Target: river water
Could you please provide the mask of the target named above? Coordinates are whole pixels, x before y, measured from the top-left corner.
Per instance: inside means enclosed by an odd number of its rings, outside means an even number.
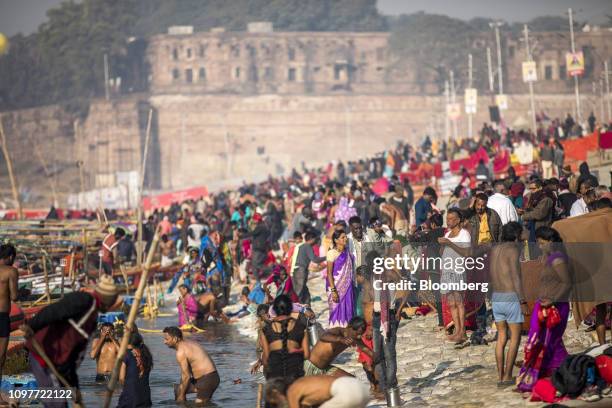
[[[221,379],[220,384],[208,406],[213,407],[251,407],[256,405],[257,383],[249,371],[251,362],[255,359],[255,345],[252,340],[239,334],[236,327],[220,323],[209,322],[204,333],[184,335],[203,345],[215,363]],[[179,382],[180,370],[175,358],[175,351],[164,345],[162,333],[142,333],[143,337],[153,356],[154,366],[150,374],[151,398],[154,406],[178,406],[174,401],[173,384]],[[79,370],[79,375],[85,406],[96,407],[102,406],[104,398],[104,387],[94,384],[96,366],[94,360],[89,359],[89,350]],[[138,328],[155,329],[162,329],[167,326],[177,325],[177,316],[172,317],[162,317],[152,320],[137,319]],[[112,407],[116,406],[121,389],[115,391]],[[188,394],[188,400],[195,400],[195,394]],[[238,379],[243,381],[239,384],[233,384]]]

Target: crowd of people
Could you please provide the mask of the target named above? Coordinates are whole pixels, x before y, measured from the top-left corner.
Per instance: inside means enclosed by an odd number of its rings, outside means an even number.
[[[488,319],[492,315],[498,330],[495,351],[500,387],[516,384],[521,391],[531,391],[537,379],[550,376],[568,356],[562,341],[569,314],[568,260],[559,233],[551,227],[554,221],[611,208],[610,194],[583,162],[577,175],[559,157],[559,140],[572,132],[568,120],[537,134],[506,132],[504,137],[490,126],[484,126],[479,141],[467,140],[459,144],[433,143],[427,138],[420,147],[400,143],[397,148],[371,159],[332,164],[324,168],[293,170],[289,177],[275,178],[157,209],[145,220],[143,229],[144,253],[151,248],[156,234],[160,236],[159,255],[162,267],[181,264],[167,291],[177,291],[178,326],[164,329],[164,343],[175,350],[182,377],[175,391],[177,401],[184,401],[189,392],[197,392],[196,402],[207,402],[221,381],[213,360],[198,342],[182,338],[186,326],[203,328],[210,319],[228,321],[254,315],[258,324],[257,359],[252,372],[261,370],[266,378],[265,399],[272,406],[364,407],[372,396],[393,401],[398,394],[396,347],[400,347],[396,334],[401,320],[408,318],[406,309],[416,308],[418,314],[437,313],[437,323],[457,349],[486,344]],[[116,227],[102,242],[101,268],[104,273],[93,290],[72,293],[38,313],[23,329],[29,339],[30,363],[40,385],[50,386],[58,380],[38,352],[37,341],[67,382],[78,388],[78,358],[96,329],[95,316],[109,309],[117,300],[116,282],[108,276],[121,263],[134,261],[137,252],[130,232]],[[408,177],[401,177],[415,163],[436,161],[483,147],[492,155],[505,143],[511,146],[523,140],[541,144],[539,167],[531,174],[519,177],[510,169],[503,176],[489,171],[483,179],[465,173],[444,207],[435,184],[426,186],[418,199]],[[148,378],[154,360],[137,331],[130,333],[130,346],[121,371],[125,384],[119,406],[151,406]],[[475,258],[486,254],[489,258],[485,278],[493,287],[491,298],[454,289],[459,282],[478,279],[474,270],[458,271],[444,262],[415,269],[385,266],[382,272],[375,271],[377,259],[403,256],[449,259]],[[91,347],[91,357],[98,361],[98,382],[107,381],[119,346],[114,329],[105,325]],[[519,258],[534,257],[534,251],[545,259],[538,299],[530,310],[520,279]],[[347,349],[355,349],[369,383],[369,389],[350,374],[332,364]],[[323,330],[311,306],[321,300],[311,294],[312,279],[324,279],[329,315]],[[532,313],[526,353],[517,381],[512,377],[525,313]],[[450,290],[395,290],[390,284],[413,280],[419,276]],[[606,304],[597,308],[595,327],[600,344],[605,344]],[[535,243],[538,247],[525,254],[523,242]],[[231,295],[232,286],[240,292],[236,301]],[[238,311],[224,313],[225,306],[231,306]]]

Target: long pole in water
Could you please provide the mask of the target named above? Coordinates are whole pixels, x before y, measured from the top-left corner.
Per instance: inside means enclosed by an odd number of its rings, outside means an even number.
[[[1,145],[3,154],[5,158],[8,173],[11,184],[13,198],[16,204],[17,210],[17,216],[19,220],[23,219],[23,212],[20,199],[18,192],[17,182],[14,176],[12,162],[8,148],[4,131],[2,119],[2,116],[0,116],[0,129]]]
[[[580,101],[579,84],[578,75],[573,75],[576,101],[576,112],[578,124],[582,125],[582,117]],[[574,38],[573,17],[573,13],[571,8],[568,9],[569,18],[570,32],[571,48],[572,54],[575,54],[575,42]]]
[[[138,234],[137,257],[137,265],[141,266],[142,262],[143,246],[142,234],[143,232],[142,218],[143,216],[142,195],[144,187],[144,177],[146,169],[146,165],[152,122],[153,109],[151,108],[149,111],[147,123],[145,142],[141,168],[139,184],[138,185],[137,220]]]
[[[153,258],[156,251],[159,240],[159,231],[156,231],[144,265],[138,287],[134,295],[134,299],[130,310],[124,332],[125,334],[122,338],[120,346],[110,379],[107,386],[107,391],[104,403],[104,408],[109,408],[111,401],[118,379],[119,370],[125,356],[130,336],[129,334],[133,331],[134,324],[145,287],[148,281],[148,275]]]
[[[535,133],[537,130],[537,125],[535,107],[533,81],[528,81],[529,90],[530,98],[530,105],[532,124],[532,131]],[[524,28],[525,46],[526,48],[527,58],[530,63],[533,59],[529,42],[529,30],[527,25],[525,23]]]

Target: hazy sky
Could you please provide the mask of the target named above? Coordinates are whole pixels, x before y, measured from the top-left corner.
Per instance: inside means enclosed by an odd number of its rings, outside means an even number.
[[[446,14],[457,18],[468,19],[478,16],[500,18],[510,21],[526,21],[535,16],[546,15],[561,15],[570,7],[576,9],[577,19],[582,21],[607,22],[605,15],[612,15],[612,0],[379,0],[379,10],[385,14],[413,13],[419,11],[431,13]],[[45,13],[47,9],[60,4],[63,0],[0,0],[0,31],[10,36],[19,32],[26,34],[33,32],[46,18]]]

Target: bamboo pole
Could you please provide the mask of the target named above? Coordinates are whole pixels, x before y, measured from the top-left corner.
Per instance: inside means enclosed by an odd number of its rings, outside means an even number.
[[[144,187],[144,179],[146,168],[146,164],[148,153],[148,149],[151,131],[153,111],[151,107],[148,115],[144,149],[141,167],[140,178],[138,186],[137,217],[137,229],[138,233],[137,252],[137,265],[140,266],[142,262],[143,246],[143,242],[142,238],[143,228],[142,220],[143,214],[142,199],[142,195]]]
[[[263,384],[259,383],[258,386],[256,407],[259,408],[261,408],[262,403],[263,391]]]
[[[45,293],[48,299],[49,303],[51,302],[51,297],[49,285],[48,273],[46,261],[46,257],[47,256],[43,255],[42,260],[43,264],[43,268],[45,284]]]
[[[131,307],[125,327],[125,333],[122,338],[120,348],[113,369],[112,374],[107,386],[107,391],[104,403],[104,408],[109,408],[113,394],[117,383],[120,366],[124,359],[127,348],[129,342],[130,334],[133,330],[135,321],[144,290],[148,280],[148,274],[159,240],[159,231],[156,231],[152,244],[149,250],[145,264],[142,270],[141,278],[137,289],[134,295],[134,300]]]
[[[119,267],[122,275],[124,279],[124,283],[126,288],[126,295],[128,295],[130,294],[130,290],[128,280],[128,276],[122,264],[119,264]]]
[[[12,194],[17,207],[17,217],[19,220],[23,219],[23,212],[18,192],[18,188],[16,180],[14,176],[13,169],[12,161],[8,149],[5,135],[3,125],[2,118],[0,115],[0,134],[2,151],[5,158],[8,173],[11,184]]]
[[[84,253],[83,256],[83,263],[86,275],[88,273],[89,267],[89,262],[88,264],[89,258],[89,254],[87,246],[88,242],[88,232],[87,230],[83,228],[82,230],[83,248]],[[73,282],[73,287],[74,285],[74,280]]]

